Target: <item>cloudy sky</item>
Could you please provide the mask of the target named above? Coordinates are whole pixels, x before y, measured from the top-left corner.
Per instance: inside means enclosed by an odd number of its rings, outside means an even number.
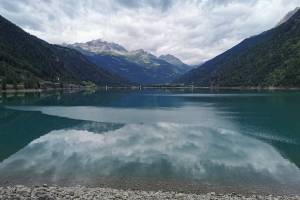
[[[275,26],[287,12],[300,5],[300,0],[0,0],[0,14],[17,24],[27,31],[51,43],[68,43],[83,42],[100,38],[107,41],[119,43],[128,49],[133,50],[142,48],[158,55],[170,53],[177,56],[189,64],[196,64],[213,57],[236,44],[245,38],[259,33]]]

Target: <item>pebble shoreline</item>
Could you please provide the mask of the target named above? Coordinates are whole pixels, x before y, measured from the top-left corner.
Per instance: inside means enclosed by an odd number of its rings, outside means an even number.
[[[107,188],[89,188],[81,186],[72,187],[68,187],[48,186],[48,185],[29,187],[19,185],[21,186],[12,186],[0,187],[0,199],[3,200],[59,200],[94,200],[98,199],[103,200],[115,199],[144,200],[162,200],[166,199],[183,200],[218,200],[216,199],[225,200],[237,200],[241,199],[246,200],[254,200],[258,199],[265,200],[300,200],[300,196],[274,196],[270,195],[266,196],[260,195],[252,195],[246,196],[233,193],[229,194],[217,194],[213,192],[205,194],[187,194],[174,192],[150,191],[127,190],[123,190]]]

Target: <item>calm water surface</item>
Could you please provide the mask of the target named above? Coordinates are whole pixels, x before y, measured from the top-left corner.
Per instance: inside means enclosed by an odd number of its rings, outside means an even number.
[[[167,180],[185,181],[214,186],[250,187],[254,186],[285,188],[298,191],[300,183],[300,92],[271,92],[227,91],[223,92],[205,91],[99,91],[95,93],[74,93],[32,94],[0,95],[0,184],[35,182],[33,183],[72,184],[76,183],[93,184],[99,177],[120,177]]]

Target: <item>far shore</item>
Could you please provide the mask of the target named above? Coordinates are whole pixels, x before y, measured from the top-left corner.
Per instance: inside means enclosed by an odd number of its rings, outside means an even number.
[[[159,89],[180,90],[210,90],[214,91],[223,90],[242,90],[263,91],[300,91],[300,87],[213,87],[191,86],[170,86],[166,85],[158,86],[150,86],[144,85],[146,86],[98,86],[97,88],[93,88],[92,90],[106,90],[115,89],[132,90],[136,90]],[[0,93],[28,93],[41,92],[62,91],[90,91],[91,89],[91,88],[81,87],[77,88],[57,88],[35,89],[13,89],[1,90],[0,88]]]
[[[60,91],[77,91],[88,90],[85,88],[49,88],[47,89],[12,89],[4,90],[0,90],[0,93],[28,93],[43,92]]]
[[[148,89],[187,89],[194,90],[198,89],[215,90],[268,90],[272,91],[273,90],[300,90],[300,87],[211,87],[193,86],[164,86],[160,87],[152,86],[144,86],[141,88]]]

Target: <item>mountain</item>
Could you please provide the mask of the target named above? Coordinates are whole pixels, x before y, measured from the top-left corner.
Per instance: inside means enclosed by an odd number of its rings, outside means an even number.
[[[27,33],[1,16],[0,17],[0,82],[15,84],[22,83],[28,88],[38,87],[40,81],[48,81],[66,83],[80,83],[83,81],[91,81],[97,84],[102,85],[106,84],[113,85],[127,82],[118,76],[114,75],[91,62],[82,54],[75,50],[55,45],[50,44],[38,38]]]
[[[122,46],[118,44],[114,43],[109,43],[100,39],[96,39],[98,40],[93,40],[86,43],[76,43],[70,46],[76,48],[76,47],[87,52],[90,52],[98,54],[105,53],[103,52],[109,53],[122,54],[127,52],[127,50]]]
[[[152,77],[154,76],[154,75],[151,70],[144,69],[142,66],[133,62],[129,61],[126,57],[118,55],[110,54],[90,54],[88,55],[87,55],[90,60],[91,61],[95,63],[96,65],[105,66],[105,69],[115,74],[117,74],[121,75],[127,79],[134,83],[147,84],[152,83],[158,79]]]
[[[293,16],[300,10],[300,7],[298,7],[288,13],[278,24],[278,26],[286,22],[287,21]]]
[[[244,40],[240,43],[222,54],[212,59],[195,69],[185,74],[175,81],[177,83],[194,84],[202,86],[228,86],[232,87],[237,86],[265,86],[300,87],[300,12],[299,10],[290,16],[288,20],[280,25],[270,30]]]
[[[167,55],[163,55],[159,56],[159,59],[163,60],[173,65],[179,67],[177,68],[181,70],[181,72],[185,72],[184,73],[192,69],[193,67],[188,65],[184,63],[178,58],[172,55],[168,54]]]
[[[152,54],[142,49],[138,50],[137,50],[129,52],[126,54],[125,55],[127,59],[128,60],[138,64],[142,66],[147,69],[152,69],[163,70],[171,76],[175,76],[181,74],[182,74],[189,70],[187,69],[182,69],[182,66],[178,66],[159,58]],[[170,81],[173,78],[171,77]],[[167,74],[166,74],[167,76],[169,75]]]
[[[110,43],[100,40],[96,40],[85,43],[78,43],[67,45],[67,47],[73,48],[79,51],[84,54],[93,62],[97,65],[102,66],[106,69],[123,77],[124,77],[133,82],[141,84],[161,84],[168,83],[172,81],[180,75],[184,74],[186,72],[190,69],[189,66],[179,63],[173,64],[163,59],[159,58],[152,54],[143,50],[143,49],[133,51],[129,51],[120,45],[114,43]]]

